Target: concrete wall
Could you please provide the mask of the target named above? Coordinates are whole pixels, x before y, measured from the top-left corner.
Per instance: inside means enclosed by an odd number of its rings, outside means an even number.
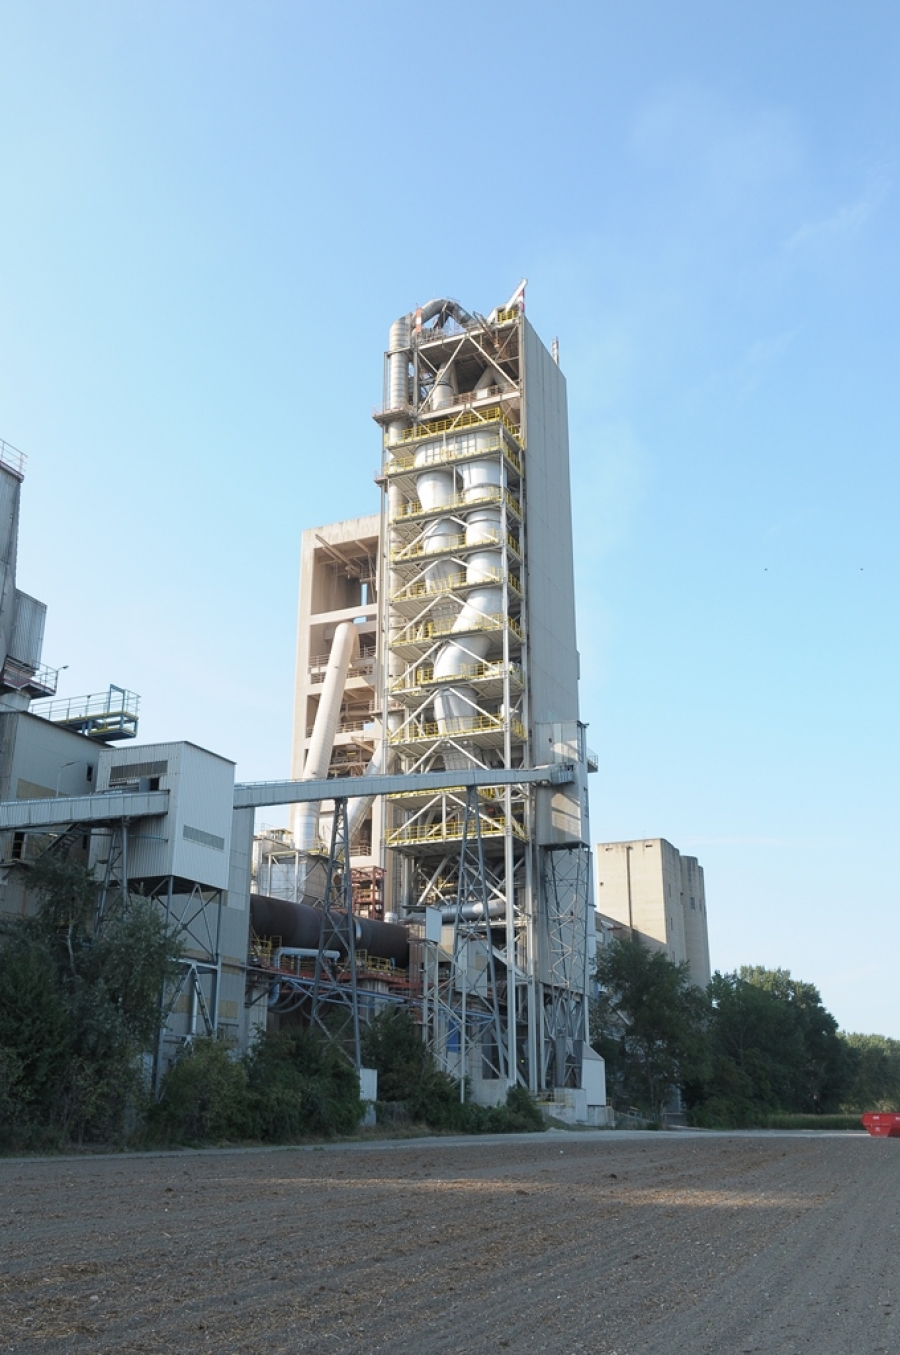
[[[702,871],[695,858],[683,858],[672,844],[663,839],[642,839],[630,842],[602,843],[595,848],[596,874],[595,900],[598,911],[626,929],[632,928],[641,941],[652,948],[663,951],[674,963],[688,962],[691,983],[704,988],[710,977],[706,912]]]
[[[706,908],[704,873],[696,858],[681,856],[682,900],[684,923],[686,955],[693,980],[700,986],[706,986],[711,976]]]
[[[329,653],[335,630],[342,621],[358,621],[360,646],[378,645],[379,608],[374,586],[346,576],[340,565],[340,556],[356,559],[370,556],[377,574],[379,551],[380,515],[374,514],[308,529],[302,535],[297,640],[297,658],[291,768],[292,777],[302,777],[309,740],[308,732],[314,723],[322,688],[312,661]],[[376,706],[377,661],[373,659],[353,666],[346,682],[344,701],[348,709]],[[354,865],[380,864],[383,805],[378,799],[372,809],[369,837],[373,848],[370,855],[354,854]],[[353,733],[338,732],[335,741],[335,754],[352,756],[356,743]],[[362,731],[373,751],[381,739],[380,723],[373,719],[371,730]],[[325,822],[319,832],[331,832]]]
[[[566,389],[565,377],[527,320],[523,324],[526,539],[528,605],[527,618],[530,707],[532,724],[578,720],[578,658],[576,644],[574,578]]]

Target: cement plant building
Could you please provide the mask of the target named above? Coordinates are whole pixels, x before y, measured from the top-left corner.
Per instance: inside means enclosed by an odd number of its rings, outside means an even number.
[[[710,980],[710,967],[704,873],[696,858],[684,856],[664,838],[597,844],[596,849],[596,904],[599,916],[613,924],[613,934],[639,940],[652,948],[661,950],[675,963],[688,963],[690,981],[704,989]]]

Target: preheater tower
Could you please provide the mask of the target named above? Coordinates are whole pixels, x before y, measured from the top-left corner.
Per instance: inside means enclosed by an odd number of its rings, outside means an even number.
[[[404,918],[422,917],[428,907],[440,911],[446,928],[437,966],[453,957],[442,1019],[434,1007],[434,1046],[446,1067],[469,1076],[483,1100],[491,1097],[478,1083],[523,1081],[534,1090],[580,1085],[586,1021],[591,882],[586,780],[589,759],[579,718],[566,393],[564,374],[525,318],[521,288],[509,304],[485,318],[470,314],[452,300],[438,300],[394,322],[385,359],[384,438],[381,586],[382,702],[386,770],[529,768],[563,760],[577,763],[576,781],[562,788],[507,787],[466,795],[464,790],[404,795],[389,799],[386,830],[389,905]]]

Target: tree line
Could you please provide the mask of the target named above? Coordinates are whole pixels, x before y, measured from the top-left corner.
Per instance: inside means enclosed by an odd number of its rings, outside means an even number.
[[[715,973],[706,991],[690,985],[687,964],[675,965],[661,952],[629,940],[616,940],[602,951],[597,966],[598,995],[591,1008],[591,1043],[606,1060],[609,1097],[621,1110],[631,1106],[652,1120],[660,1120],[678,1096],[691,1124],[709,1127],[762,1126],[778,1115],[818,1116],[900,1108],[900,1041],[881,1036],[843,1033],[813,984],[797,980],[787,970],[745,966],[730,974]]]

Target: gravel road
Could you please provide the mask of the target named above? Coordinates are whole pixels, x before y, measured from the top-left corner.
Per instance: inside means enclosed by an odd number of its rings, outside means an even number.
[[[508,1351],[571,1355],[745,1355],[895,1355],[900,1349],[900,1142],[850,1135],[552,1133],[501,1139],[427,1140],[308,1149],[226,1151],[0,1162],[0,1353],[210,1352],[233,1355],[440,1355]]]

